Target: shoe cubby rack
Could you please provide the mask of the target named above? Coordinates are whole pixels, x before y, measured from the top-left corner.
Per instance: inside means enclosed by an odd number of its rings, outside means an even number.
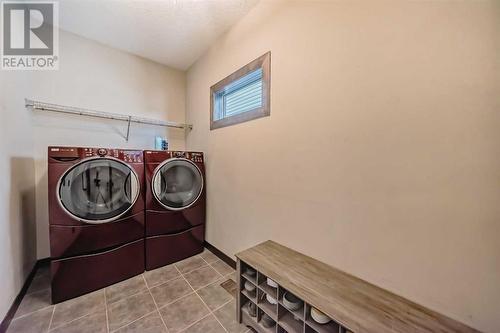
[[[272,241],[267,241],[237,254],[237,304],[236,313],[238,321],[260,333],[397,333],[413,333],[436,332],[445,333],[480,332],[463,324],[403,298],[330,266]],[[300,307],[290,311],[290,301],[286,305],[284,298],[285,293],[294,295],[299,301]],[[316,320],[319,311],[331,321],[321,324],[313,319],[311,313],[313,307]],[[270,286],[267,282],[269,277],[276,287]]]
[[[265,333],[315,333],[351,333],[353,332],[333,320],[326,324],[320,324],[314,321],[310,315],[310,305],[301,300],[302,304],[300,308],[296,310],[291,310],[286,307],[283,301],[283,296],[288,290],[278,285],[277,289],[267,284],[267,276],[246,263],[240,262],[241,272],[239,285],[240,295],[239,309],[242,323],[253,328],[258,332]],[[275,323],[272,327],[265,327],[261,319],[265,313],[272,318]],[[255,304],[257,309],[255,316],[251,315],[248,306],[249,302]],[[255,293],[251,293],[245,289],[245,283],[249,282],[255,287]],[[251,276],[246,273],[248,267],[256,272],[255,276]],[[268,295],[278,302],[273,305],[266,299]]]

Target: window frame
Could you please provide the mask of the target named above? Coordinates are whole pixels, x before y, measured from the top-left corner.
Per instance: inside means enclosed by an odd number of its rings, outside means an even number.
[[[263,117],[270,116],[270,99],[271,67],[271,53],[270,51],[249,63],[210,87],[210,130],[212,130],[256,119]],[[214,111],[215,95],[228,85],[242,77],[260,68],[262,69],[262,107],[252,110],[227,117],[218,120],[214,120]]]

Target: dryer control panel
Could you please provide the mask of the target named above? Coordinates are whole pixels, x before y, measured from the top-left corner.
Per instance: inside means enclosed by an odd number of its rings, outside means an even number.
[[[204,163],[204,158],[202,152],[177,151],[164,151],[146,150],[144,153],[144,158],[146,163],[160,163],[164,161],[171,158],[184,158],[192,161],[196,163]]]
[[[203,163],[203,153],[199,152],[193,152],[175,151],[167,152],[168,153],[170,153],[170,158],[184,158],[192,161],[196,163]]]

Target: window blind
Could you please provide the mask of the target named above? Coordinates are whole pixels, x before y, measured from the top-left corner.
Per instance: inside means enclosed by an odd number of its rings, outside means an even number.
[[[232,82],[215,94],[215,119],[217,120],[236,115],[262,107],[263,85],[262,81],[263,75],[263,71],[261,67]]]

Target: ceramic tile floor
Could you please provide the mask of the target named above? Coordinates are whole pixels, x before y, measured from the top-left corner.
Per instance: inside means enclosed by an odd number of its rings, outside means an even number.
[[[149,333],[165,332],[172,333],[242,333],[250,330],[236,322],[236,306],[234,297],[221,287],[219,283],[236,278],[234,270],[206,249],[203,253],[180,262],[151,271],[86,295],[54,305],[50,304],[50,276],[48,267],[39,269],[28,291],[9,326],[8,333],[47,333],[109,333],[113,332],[124,333],[140,332]]]

